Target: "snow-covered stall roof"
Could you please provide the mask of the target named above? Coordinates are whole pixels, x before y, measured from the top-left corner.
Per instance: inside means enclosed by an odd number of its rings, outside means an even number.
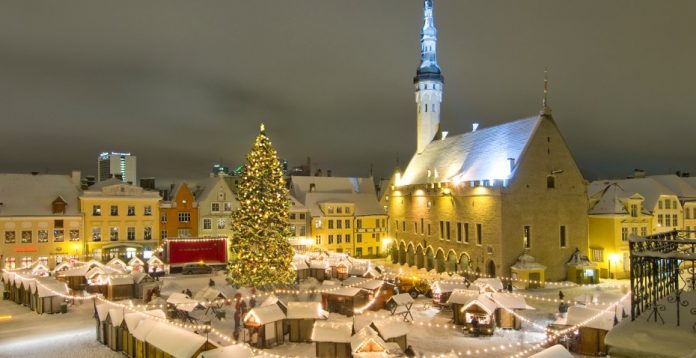
[[[107,279],[106,280],[107,284],[112,285],[110,286],[128,285],[132,285],[134,284],[134,280],[133,276],[129,275],[109,275]]]
[[[43,298],[44,297],[49,297],[59,295],[69,295],[69,289],[66,283],[55,280],[48,280],[42,282],[36,286],[36,290],[39,297]]]
[[[138,257],[134,257],[128,262],[128,266],[134,267],[137,266],[142,266],[144,265],[143,261],[139,258]]]
[[[130,274],[133,278],[134,283],[138,284],[142,282],[144,280],[150,276],[146,273],[142,272],[134,272],[136,271],[130,273]]]
[[[466,304],[478,297],[479,293],[480,294],[478,289],[455,289],[451,294],[448,299],[447,304]]]
[[[285,319],[285,315],[281,309],[276,305],[267,305],[269,306],[256,307],[250,310],[244,318],[244,322],[247,322],[252,319],[257,324],[262,325],[274,322]]]
[[[326,261],[322,260],[311,260],[309,266],[312,269],[324,269],[328,268],[328,264]]]
[[[457,280],[449,280],[445,281],[438,281],[434,282],[431,286],[431,290],[435,293],[439,293],[450,292],[454,291],[456,289],[466,289],[467,285],[466,281],[462,280],[461,281]]]
[[[315,321],[311,337],[311,340],[315,342],[349,343],[350,342],[353,326],[352,321],[322,321],[318,320]]]
[[[111,325],[115,327],[120,326],[124,319],[124,308],[110,308],[108,312],[108,316],[110,317]]]
[[[145,341],[146,337],[156,326],[158,321],[152,319],[147,318],[140,320],[140,321],[134,331],[132,331],[132,335],[137,339],[141,341]]]
[[[389,301],[393,301],[399,306],[405,305],[414,302],[414,299],[407,293],[403,293],[401,294],[395,295],[391,297],[390,297]]]
[[[497,278],[477,278],[472,284],[479,287],[482,291],[486,290],[495,291],[495,292],[503,290],[504,286],[501,280]]]
[[[309,269],[309,267],[305,261],[293,261],[291,264],[291,265],[294,270],[300,270]]]
[[[524,297],[516,294],[496,292],[491,295],[492,300],[500,306],[510,309],[519,309],[534,310],[535,308],[527,304]]]
[[[107,317],[109,312],[112,308],[116,308],[117,306],[111,304],[105,303],[100,303],[102,304],[97,304],[96,307],[97,315],[100,321],[104,321]]]
[[[520,256],[515,264],[511,266],[511,269],[526,270],[545,270],[546,266],[536,262],[534,257],[525,253]]]
[[[327,293],[331,295],[346,296],[351,297],[355,296],[361,292],[361,288],[349,287],[342,287],[333,291],[327,292]]]
[[[498,307],[499,309],[499,305],[490,299],[488,295],[484,294],[480,294],[479,296],[465,304],[462,308],[462,311],[465,311],[474,306],[478,307],[484,310],[488,314],[493,314]]]
[[[288,302],[287,309],[287,319],[328,319],[329,313],[323,310],[320,302]]]
[[[123,318],[129,331],[133,332],[141,321],[148,319],[153,320],[153,318],[166,318],[166,314],[161,309],[156,309],[143,312],[139,311],[126,313]]]
[[[86,278],[90,279],[94,277],[96,275],[105,275],[105,273],[103,269],[101,267],[95,266],[88,270],[86,274],[85,275]]]
[[[566,348],[559,344],[550,347],[540,352],[529,357],[530,358],[573,358],[573,356]]]
[[[56,266],[53,271],[54,272],[58,272],[63,270],[68,269],[71,267],[69,263],[67,262],[62,262]]]
[[[359,352],[365,345],[369,344],[373,344],[377,346],[377,347],[381,347],[382,351],[387,351],[386,343],[373,329],[369,327],[365,327],[355,334],[350,340],[351,349],[353,353]]]
[[[88,265],[84,265],[76,266],[68,269],[62,272],[61,273],[62,276],[69,277],[84,277],[91,268],[92,266]]]
[[[120,259],[118,258],[114,258],[107,262],[106,266],[118,269],[125,270],[127,266],[127,264]]]
[[[173,326],[169,324],[158,322],[152,330],[147,335],[145,341],[150,344],[167,353],[176,358],[190,358],[205,344],[206,338],[184,329]]]
[[[155,256],[152,256],[147,260],[147,264],[151,266],[154,265],[163,265],[163,264],[162,260]]]
[[[409,329],[406,323],[402,320],[396,320],[389,318],[378,320],[372,322],[372,323],[381,337],[386,340],[397,337],[403,336],[408,334]]]
[[[555,323],[558,324],[571,325],[569,326],[581,324],[586,327],[609,331],[614,325],[614,319],[615,315],[614,311],[607,312],[590,308],[578,306],[571,306],[568,310],[566,317],[558,319]]]
[[[473,181],[497,179],[506,180],[512,178],[516,167],[510,168],[510,159],[518,163],[523,152],[541,121],[539,116],[514,121],[434,141],[427,145],[422,152],[414,155],[396,186],[430,183],[434,181],[445,182]],[[429,177],[429,172],[435,179]]]
[[[287,310],[287,304],[285,303],[276,296],[274,294],[270,294],[261,304],[260,306],[264,306],[275,305],[281,306]]]
[[[247,344],[234,344],[232,345],[226,346],[203,352],[198,355],[197,358],[251,358],[255,356],[252,351]]]
[[[219,298],[227,298],[221,291],[214,288],[214,287],[207,286],[199,291],[194,295],[194,299],[200,301],[211,301],[215,300]]]
[[[166,302],[173,305],[178,309],[183,310],[189,312],[193,311],[198,305],[198,301],[190,298],[186,295],[181,293],[175,292],[168,297]]]

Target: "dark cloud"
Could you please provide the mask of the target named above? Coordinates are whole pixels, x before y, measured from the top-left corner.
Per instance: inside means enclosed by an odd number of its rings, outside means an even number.
[[[62,173],[74,168],[94,174],[97,154],[105,150],[131,151],[138,156],[139,176],[178,177],[205,176],[213,162],[240,163],[251,145],[260,122],[264,122],[281,156],[298,165],[311,155],[314,163],[339,175],[366,175],[372,163],[377,175],[387,175],[399,157],[402,164],[409,159],[415,148],[415,107],[411,80],[418,62],[418,34],[421,23],[421,1],[388,0],[376,1],[134,1],[105,2],[86,0],[66,3],[21,0],[0,2],[0,167],[3,172],[49,171]],[[696,32],[696,4],[690,1],[480,1],[435,0],[435,14],[440,36],[439,55],[446,82],[441,126],[453,134],[469,130],[473,121],[487,126],[535,114],[540,106],[543,67],[550,67],[551,103],[556,119],[586,177],[624,176],[638,166],[654,173],[681,170],[696,172],[696,154],[690,137],[696,128],[691,102],[696,95],[695,46],[690,35]]]

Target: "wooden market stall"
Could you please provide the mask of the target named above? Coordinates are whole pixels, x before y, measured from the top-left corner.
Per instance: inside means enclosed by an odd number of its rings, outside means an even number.
[[[147,357],[178,358],[192,358],[196,357],[203,352],[217,347],[205,337],[192,332],[185,329],[161,322],[157,322],[145,338],[147,345]]]
[[[484,293],[485,292],[491,293],[504,291],[505,287],[501,280],[497,278],[479,278],[472,282],[472,285],[479,288],[480,292]]]
[[[330,274],[327,274],[328,267],[328,263],[323,260],[311,260],[309,264],[309,276],[314,278],[320,282],[324,281],[325,279],[330,278]]]
[[[135,271],[130,274],[133,278],[134,289],[133,296],[135,298],[143,300],[146,300],[148,296],[148,290],[151,293],[154,288],[159,286],[157,282],[155,282],[154,278],[144,272],[135,272]]]
[[[464,325],[468,323],[466,313],[462,308],[480,295],[479,290],[472,287],[471,289],[457,289],[452,292],[448,299],[447,303],[451,308],[453,315],[453,322],[458,325]]]
[[[115,306],[110,304],[104,303],[100,303],[95,306],[95,313],[94,317],[96,321],[96,337],[99,342],[105,345],[109,346],[109,336],[110,325],[106,321],[110,309],[115,308]]]
[[[453,305],[453,312],[458,311],[459,320],[454,322],[457,324],[463,324],[468,332],[475,335],[483,334],[486,335],[492,335],[496,326],[495,317],[495,313],[498,306],[495,302],[491,300],[487,294],[480,294],[477,296],[470,296],[470,300],[459,308],[455,309]]]
[[[276,305],[268,305],[253,308],[247,313],[243,320],[245,326],[249,333],[250,344],[257,348],[269,348],[284,343],[284,333],[283,329],[284,321],[286,317],[282,310]]]
[[[579,306],[571,306],[568,310],[566,317],[561,317],[552,325],[551,329],[558,330],[574,326],[579,324],[583,324],[582,326],[568,334],[570,342],[570,351],[578,354],[596,356],[605,355],[607,352],[607,347],[604,343],[606,334],[613,328],[615,322],[618,318],[613,311],[607,312],[595,309]]]
[[[310,271],[309,266],[306,262],[301,260],[297,260],[292,262],[292,267],[295,271],[296,273],[296,282],[306,279],[311,276],[310,275]]]
[[[588,257],[577,249],[571,256],[566,265],[567,267],[567,280],[579,284],[599,284],[599,273],[597,265],[591,262]]]
[[[326,311],[338,313],[350,317],[354,315],[356,309],[360,309],[369,302],[368,293],[360,288],[350,287],[342,287],[332,291],[322,293],[322,306]]]
[[[132,275],[126,274],[118,274],[114,275],[109,275],[106,280],[106,287],[105,298],[109,300],[118,300],[129,299],[134,298],[134,279]]]
[[[61,272],[57,273],[57,278],[65,281],[70,289],[75,291],[79,290],[83,290],[87,287],[87,282],[86,275],[96,264],[91,262],[88,264],[84,264],[79,266],[75,266],[71,268]]]
[[[447,303],[450,296],[454,290],[459,289],[467,289],[470,285],[466,280],[462,278],[463,279],[443,280],[434,282],[431,286],[432,298],[433,304],[438,305],[443,305]]]
[[[123,330],[122,325],[124,318],[124,312],[125,308],[111,308],[108,312],[105,322],[107,323],[104,334],[109,337],[104,341],[107,341],[110,348],[115,351],[123,351],[123,336],[122,334]]]
[[[312,331],[314,324],[317,320],[326,320],[330,314],[322,309],[321,303],[317,302],[288,302],[287,311],[287,320],[289,328],[289,342],[310,342]]]
[[[545,349],[544,350],[529,357],[530,358],[574,358],[573,356],[566,348],[559,344],[557,344]]]
[[[398,344],[401,350],[405,351],[408,346],[407,341],[407,337],[409,330],[408,325],[403,321],[398,321],[389,318],[372,321],[371,326],[386,343],[392,342]]]
[[[139,258],[135,256],[130,260],[128,262],[128,267],[130,268],[129,272],[144,272],[145,270],[145,265],[143,261]]]
[[[515,288],[521,289],[542,288],[544,287],[546,266],[539,263],[535,262],[535,258],[525,253],[519,257],[516,263],[510,267],[513,279],[512,283]]]
[[[65,297],[60,295],[69,295],[69,290],[67,284],[63,282],[55,280],[45,280],[37,284],[34,293],[36,305],[35,310],[38,314],[48,313],[46,314],[60,313],[64,304],[67,309]]]
[[[132,331],[132,335],[134,339],[134,353],[135,358],[146,358],[148,351],[148,344],[146,340],[147,335],[157,326],[158,321],[149,318],[145,318],[140,321],[134,331]]]
[[[349,277],[348,273],[351,267],[350,262],[346,261],[337,261],[335,262],[330,262],[331,273],[331,277],[340,280],[344,280]]]
[[[491,294],[491,298],[498,306],[495,312],[496,326],[505,329],[513,329],[518,330],[521,328],[522,320],[515,315],[514,313],[525,310],[534,310],[535,308],[527,304],[523,296],[502,292],[500,292]]]
[[[389,310],[392,316],[395,315],[403,316],[403,321],[407,321],[409,315],[412,322],[414,318],[411,313],[411,309],[415,301],[412,296],[408,293],[403,293],[401,294],[395,295],[390,298],[385,305],[385,308]]]
[[[232,345],[220,347],[200,353],[197,358],[251,358],[258,357],[253,352],[248,345],[244,344],[232,344]]]
[[[351,337],[350,343],[351,349],[351,353],[354,355],[365,353],[387,353],[388,349],[386,342],[370,327],[365,327]]]
[[[122,260],[118,258],[114,258],[107,262],[106,266],[107,268],[111,268],[117,271],[112,271],[113,273],[120,272],[118,273],[123,273],[128,272],[128,265]]]
[[[315,321],[311,337],[311,340],[315,342],[315,347],[316,357],[321,358],[348,358],[352,357],[350,344],[353,325],[351,321]]]

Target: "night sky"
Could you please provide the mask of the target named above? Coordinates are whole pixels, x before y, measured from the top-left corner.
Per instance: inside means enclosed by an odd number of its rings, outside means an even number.
[[[98,152],[123,150],[138,155],[138,177],[191,178],[206,176],[215,162],[233,165],[243,161],[262,121],[279,153],[292,166],[302,164],[309,155],[317,168],[332,169],[334,175],[367,176],[373,163],[376,177],[389,175],[399,157],[404,166],[415,150],[416,113],[412,82],[419,60],[419,31],[422,21],[422,0],[207,1],[74,1],[66,2],[17,0],[0,3],[0,172],[30,172],[69,173],[73,168],[95,176]],[[548,99],[556,120],[586,178],[629,176],[635,168],[645,168],[649,174],[689,171],[696,176],[696,68],[696,1],[555,1],[435,0],[435,19],[439,30],[438,57],[446,81],[440,126],[451,135],[469,131],[474,121],[484,127],[536,114],[540,110],[545,66],[549,67],[550,93]]]

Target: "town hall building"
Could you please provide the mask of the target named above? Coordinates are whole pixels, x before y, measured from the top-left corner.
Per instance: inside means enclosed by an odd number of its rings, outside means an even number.
[[[393,240],[392,259],[401,263],[442,272],[476,272],[496,276],[511,276],[511,268],[523,254],[534,257],[537,263],[546,267],[546,280],[564,280],[567,274],[566,265],[577,248],[585,255],[587,250],[587,214],[588,202],[585,182],[555,121],[546,100],[547,84],[545,80],[543,104],[539,114],[486,128],[475,128],[470,132],[449,136],[439,128],[444,79],[437,61],[437,33],[434,21],[432,0],[424,0],[424,23],[421,33],[421,62],[414,79],[417,110],[417,141],[416,152],[404,170],[396,170],[382,199],[389,216],[389,235]]]

